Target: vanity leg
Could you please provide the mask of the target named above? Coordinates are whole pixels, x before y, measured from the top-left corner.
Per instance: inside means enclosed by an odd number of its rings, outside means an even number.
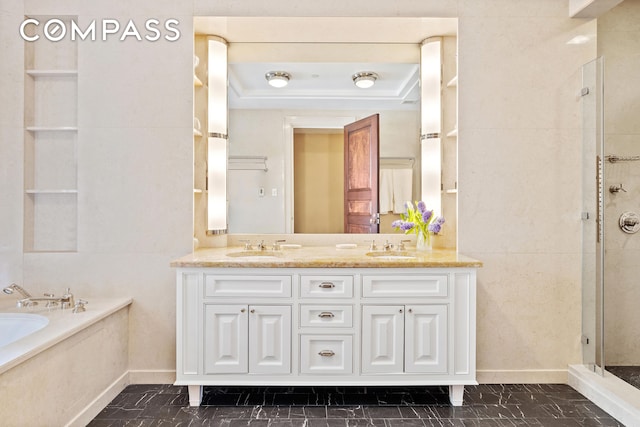
[[[449,395],[450,401],[453,406],[463,406],[464,389],[464,385],[449,385]]]
[[[203,386],[201,385],[189,385],[188,387],[189,401],[190,406],[200,406],[202,400],[202,396]]]

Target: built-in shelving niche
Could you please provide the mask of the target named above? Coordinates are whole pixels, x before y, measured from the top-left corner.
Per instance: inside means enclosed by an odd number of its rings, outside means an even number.
[[[77,222],[78,208],[77,157],[78,132],[77,121],[78,78],[77,65],[77,44],[65,38],[57,42],[50,41],[41,35],[37,42],[25,42],[24,115],[24,252],[72,252],[77,250]],[[75,17],[56,16],[68,25]],[[34,16],[41,22],[45,22],[54,16]],[[38,31],[39,27],[27,26],[27,30]]]

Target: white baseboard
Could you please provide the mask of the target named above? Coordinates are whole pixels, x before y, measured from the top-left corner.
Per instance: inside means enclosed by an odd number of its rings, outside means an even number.
[[[583,365],[570,365],[568,375],[569,384],[575,389],[627,427],[640,427],[640,391],[626,382],[607,372],[603,376],[598,373],[592,372]]]
[[[476,370],[476,379],[481,384],[568,384],[568,373],[567,369],[560,369],[556,370]]]
[[[173,384],[176,379],[176,370],[129,370],[129,376],[130,384]]]
[[[65,426],[70,427],[82,427],[87,425],[92,420],[120,393],[130,384],[129,379],[129,373],[128,371],[123,374],[111,384],[90,403]]]

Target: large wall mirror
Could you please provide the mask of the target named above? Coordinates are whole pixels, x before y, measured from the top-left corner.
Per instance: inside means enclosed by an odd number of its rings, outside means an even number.
[[[399,199],[416,200],[421,199],[421,169],[420,46],[422,41],[432,36],[457,36],[457,18],[296,18],[196,17],[194,23],[196,36],[217,35],[228,41],[229,108],[228,227],[229,233],[344,233],[344,126],[367,117],[377,116],[379,129],[378,166],[380,170],[376,189],[380,206],[380,232],[394,232],[390,225],[402,209]],[[359,73],[375,73],[373,86],[363,89],[355,85],[354,76]],[[283,87],[270,86],[267,76],[270,72],[280,82],[289,83]]]

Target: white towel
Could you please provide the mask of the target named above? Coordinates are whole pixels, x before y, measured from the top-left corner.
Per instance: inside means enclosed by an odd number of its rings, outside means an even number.
[[[392,169],[393,175],[393,187],[394,213],[405,213],[406,211],[405,203],[412,200],[412,184],[413,170],[408,168]]]
[[[380,169],[379,192],[379,199],[380,213],[387,213],[394,210],[393,197],[393,169]]]

